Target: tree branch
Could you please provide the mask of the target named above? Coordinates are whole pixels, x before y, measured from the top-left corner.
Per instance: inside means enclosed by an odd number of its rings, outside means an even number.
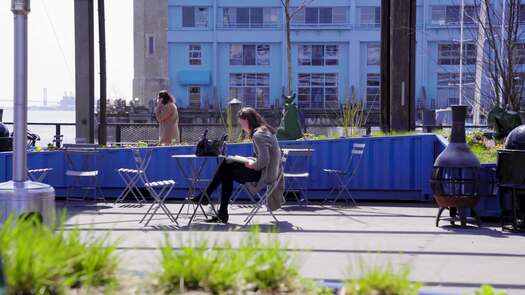
[[[314,2],[316,0],[304,0],[298,8],[291,13],[291,18],[295,17],[294,16],[308,5]]]

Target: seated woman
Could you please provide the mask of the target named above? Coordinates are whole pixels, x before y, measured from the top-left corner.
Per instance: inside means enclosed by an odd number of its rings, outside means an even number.
[[[281,167],[281,151],[275,134],[276,132],[274,128],[268,125],[262,116],[252,108],[246,107],[239,110],[238,117],[240,126],[245,133],[253,140],[255,156],[251,162],[243,164],[243,163],[223,161],[206,190],[207,195],[211,196],[214,191],[221,185],[221,192],[220,207],[217,215],[205,221],[215,223],[220,222],[227,223],[229,218],[228,211],[228,205],[233,189],[233,180],[242,184],[254,182],[256,184],[252,186],[247,186],[252,193],[258,192],[268,184],[276,180],[279,174]],[[277,210],[284,202],[284,180],[282,182],[269,198],[267,206],[271,210]],[[195,196],[192,201],[198,201],[201,196]]]

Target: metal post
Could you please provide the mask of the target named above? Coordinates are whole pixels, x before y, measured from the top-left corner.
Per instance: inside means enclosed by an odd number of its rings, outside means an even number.
[[[61,133],[61,126],[60,124],[56,124],[55,127],[55,144],[56,148],[60,148],[61,146],[61,140],[62,142]]]
[[[75,110],[76,116],[75,120],[76,124],[76,143],[94,143],[95,135],[95,125],[94,110],[95,108],[94,97],[94,25],[93,0],[74,0],[75,46],[75,94],[76,106]]]
[[[30,11],[29,6],[29,2],[24,3],[21,1],[13,1],[14,9],[12,10],[15,15],[15,23],[14,28],[15,44],[14,53],[15,57],[14,66],[14,93],[15,97],[14,102],[14,125],[13,129],[14,133],[13,166],[13,180],[16,182],[23,182],[27,180],[27,156],[26,152],[27,130],[27,15]]]
[[[484,44],[486,39],[485,32],[483,28],[486,22],[487,14],[487,0],[481,0],[480,3],[479,21],[478,30],[478,35],[476,49],[476,61],[474,98],[473,105],[473,125],[480,125],[481,99],[481,93],[483,73],[484,53]]]
[[[38,218],[47,223],[51,222],[54,209],[54,201],[55,193],[53,188],[45,184],[29,181],[27,175],[27,160],[26,143],[27,121],[27,48],[27,16],[30,11],[30,0],[12,0],[11,10],[14,15],[14,33],[15,37],[14,56],[14,92],[15,96],[14,105],[14,131],[13,172],[13,180],[11,181],[0,183],[0,208],[2,208],[1,217],[3,221],[11,214],[15,214],[15,216],[22,216],[33,215]]]
[[[464,0],[461,1],[460,23],[460,54],[459,75],[459,105],[463,105],[463,53],[464,51],[463,44],[464,28],[463,30],[464,24]]]
[[[98,11],[99,33],[99,54],[100,76],[100,98],[99,121],[100,123],[98,127],[98,140],[100,145],[106,145],[107,141],[106,109],[107,98],[106,89],[106,57],[105,34],[105,21],[104,16],[105,12],[104,5],[104,0],[98,0]]]
[[[117,143],[121,143],[121,124],[117,124],[116,127],[116,141]]]

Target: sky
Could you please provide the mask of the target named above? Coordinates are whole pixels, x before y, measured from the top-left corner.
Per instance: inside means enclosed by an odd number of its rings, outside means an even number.
[[[31,0],[31,11],[28,16],[28,93],[29,105],[42,105],[43,88],[47,88],[48,103],[60,100],[65,92],[74,94],[75,90],[74,7],[74,0]],[[132,95],[133,63],[133,0],[105,0],[106,36],[107,84],[108,98],[124,98],[129,100]],[[12,105],[13,90],[14,30],[14,15],[10,10],[11,0],[0,0],[0,105]],[[98,26],[97,1],[94,1],[95,53],[95,96],[98,97],[99,62],[98,57]]]

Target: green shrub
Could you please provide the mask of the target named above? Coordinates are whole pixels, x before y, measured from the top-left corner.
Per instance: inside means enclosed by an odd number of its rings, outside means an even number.
[[[495,290],[492,286],[488,285],[482,285],[480,290],[475,291],[475,295],[506,295],[506,293],[504,292],[499,292]]]
[[[362,276],[347,283],[345,287],[346,290],[345,295],[366,295],[373,294],[396,295],[416,295],[421,287],[421,283],[415,283],[410,281],[409,276],[410,272],[408,266],[403,266],[400,270],[396,271],[389,265],[384,266],[370,266],[362,267],[363,272]]]
[[[377,131],[376,132],[372,132],[372,134],[370,134],[374,137],[391,136],[407,136],[416,135],[416,132],[412,131],[393,131],[389,132]]]
[[[64,245],[63,250],[72,261],[73,265],[73,269],[68,275],[76,278],[74,286],[81,286],[87,288],[105,286],[111,288],[117,286],[116,274],[119,264],[119,260],[115,254],[116,246],[108,242],[109,234],[99,238],[88,237],[83,242],[80,231],[75,227],[67,236],[61,235]]]
[[[19,220],[10,216],[0,230],[0,256],[3,262],[8,294],[64,294],[70,287],[84,287],[82,288],[116,286],[116,270],[118,266],[118,261],[115,255],[115,246],[107,244],[107,237],[97,239],[88,237],[83,242],[80,237],[80,230],[74,229],[68,236],[62,231],[56,231],[57,227],[44,225],[31,218],[23,220]],[[62,221],[57,224],[63,228],[64,221]]]
[[[285,249],[281,247],[275,238],[267,243],[261,241],[257,228],[246,238],[242,240],[238,249],[234,249],[229,242],[211,244],[206,240],[202,240],[194,244],[190,243],[181,247],[181,251],[175,251],[166,237],[166,244],[161,248],[162,263],[162,271],[159,275],[159,289],[166,294],[170,294],[192,290],[203,290],[218,294],[236,294],[250,291],[271,292],[291,292],[300,291],[304,294],[330,294],[328,289],[320,287],[318,283],[300,277],[297,266],[287,254]]]
[[[64,263],[64,255],[61,251],[61,244],[58,239],[55,239],[52,230],[35,222],[30,219],[22,221],[17,221],[11,215],[4,224],[0,232],[0,254],[2,259],[7,288],[9,294],[59,294],[63,293],[65,288],[73,283],[73,280],[66,280],[66,274],[72,265]]]

